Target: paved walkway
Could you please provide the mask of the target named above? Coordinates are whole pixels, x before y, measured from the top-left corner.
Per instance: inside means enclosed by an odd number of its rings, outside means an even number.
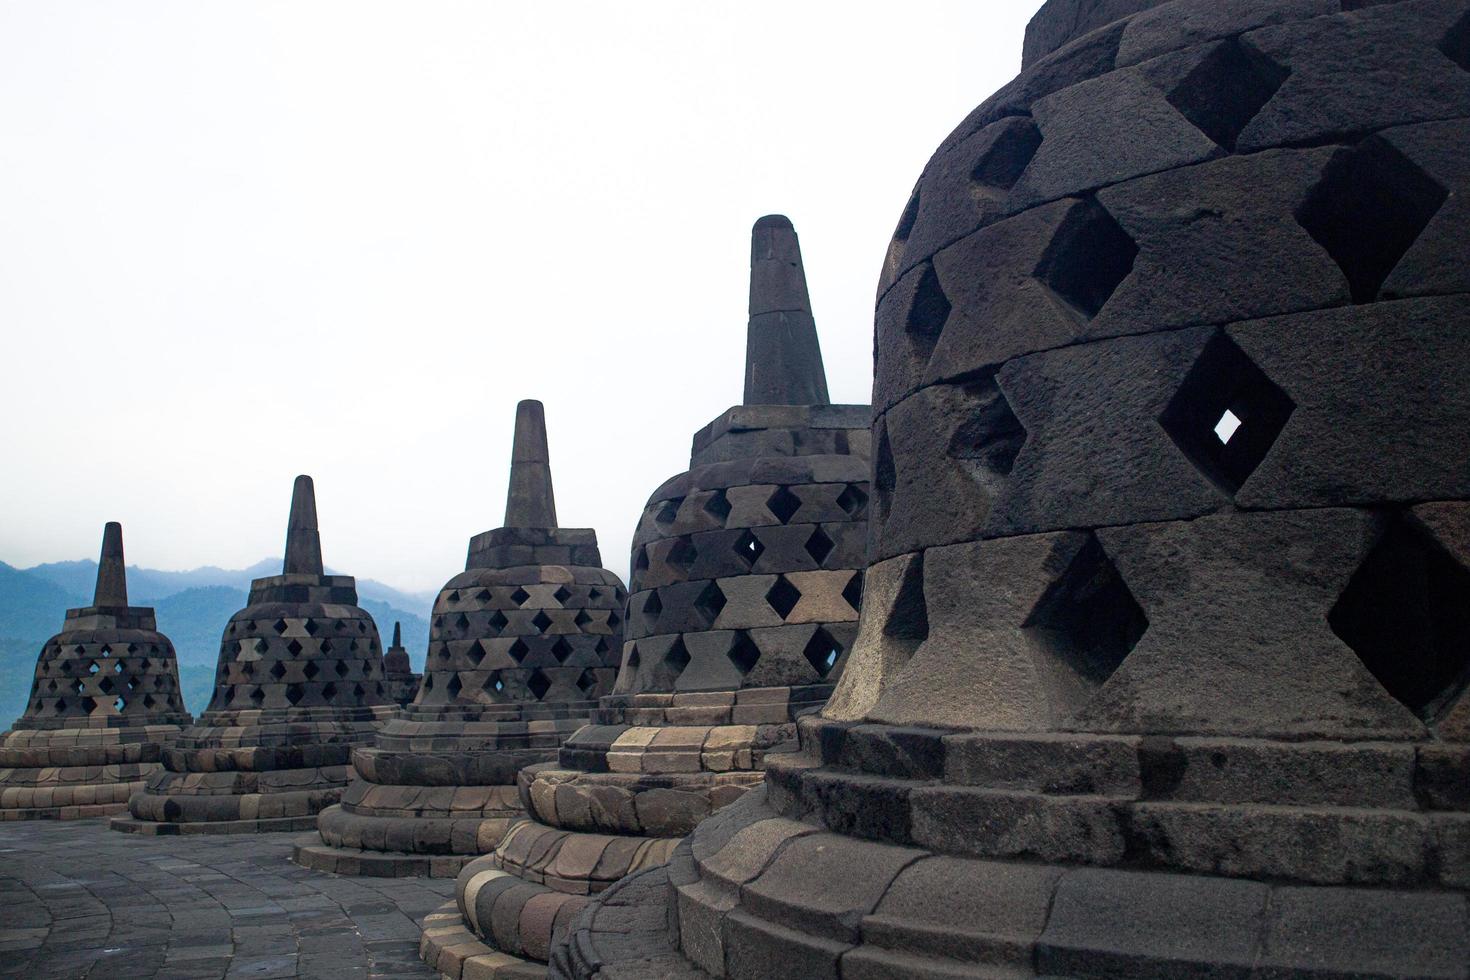
[[[433,976],[418,958],[419,921],[453,895],[454,880],[345,878],[301,869],[286,860],[293,843],[304,839],[302,834],[178,837],[147,837],[108,831],[105,820],[0,823],[0,977],[183,980],[307,977],[324,979]]]

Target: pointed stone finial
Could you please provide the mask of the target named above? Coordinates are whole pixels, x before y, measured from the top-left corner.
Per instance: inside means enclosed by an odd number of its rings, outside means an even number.
[[[790,220],[780,215],[768,215],[757,220],[752,231],[751,270],[744,401],[746,405],[778,404],[825,405],[830,403],[820,348],[810,304],[798,238]]]
[[[509,487],[504,525],[508,527],[531,528],[557,528],[557,522],[552,484],[543,403],[530,399],[519,402],[517,407]]]
[[[109,522],[105,525],[93,603],[93,607],[127,607],[128,603],[124,555],[121,524],[117,522]]]
[[[324,571],[321,553],[313,482],[311,476],[301,475],[295,479],[289,519],[283,570],[285,574],[302,574],[323,575]]]
[[[395,621],[393,631],[392,648],[398,648],[402,646],[401,637],[401,624],[399,621]]]

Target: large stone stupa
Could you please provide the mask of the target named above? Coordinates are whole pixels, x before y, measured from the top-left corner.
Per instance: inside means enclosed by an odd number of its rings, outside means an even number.
[[[426,959],[445,973],[512,978],[543,976],[551,946],[590,898],[631,873],[662,864],[697,823],[759,783],[768,758],[794,745],[796,718],[819,707],[830,694],[856,633],[865,542],[868,492],[868,406],[831,405],[795,230],[785,217],[760,218],[753,231],[744,405],[731,408],[694,437],[691,468],[654,492],[635,531],[627,635],[615,692],[601,701],[593,724],[571,737],[557,762],[521,772],[522,797],[533,819],[514,825],[493,853],[466,866],[457,883],[457,903],[429,919],[422,949]]]
[[[1470,232],[1470,1],[1049,0],[1029,26],[1024,71],[947,138],[921,177],[890,250],[877,305],[873,551],[860,639],[826,715],[803,722],[801,754],[770,764],[767,785],[703,824],[665,869],[628,880],[583,913],[551,976],[784,978],[1135,977],[1464,977],[1470,952],[1470,278],[1464,247]]]
[[[348,780],[351,748],[367,742],[393,709],[384,697],[382,655],[377,628],[371,616],[359,606],[354,578],[324,573],[312,479],[298,476],[293,491],[282,574],[253,580],[247,606],[233,616],[224,629],[213,695],[208,710],[164,754],[164,769],[154,773],[130,802],[131,817],[113,819],[112,829],[150,834],[227,833],[312,829],[319,810],[337,800]]]
[[[36,666],[30,697],[24,714],[0,738],[0,820],[84,818],[123,812],[128,799],[158,767],[164,749],[191,720],[182,703],[174,648],[168,638],[157,631],[153,608],[129,606],[121,524],[106,524],[92,605],[66,611],[63,630],[44,644]]]
[[[517,406],[505,526],[471,538],[465,571],[446,582],[434,605],[426,669],[417,698],[384,727],[374,746],[353,753],[355,777],[340,803],[320,816],[321,842],[297,847],[293,859],[306,866],[338,874],[453,877],[468,860],[495,848],[511,823],[524,815],[515,775],[524,766],[554,759],[562,741],[587,722],[598,697],[612,689],[621,642],[625,590],[619,577],[602,567],[595,530],[558,527],[542,402],[527,400]]]

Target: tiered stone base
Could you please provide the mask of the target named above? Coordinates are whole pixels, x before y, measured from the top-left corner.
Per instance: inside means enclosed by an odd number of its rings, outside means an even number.
[[[962,734],[812,721],[805,725],[803,754],[772,762],[767,785],[702,824],[669,862],[666,886],[648,891],[669,915],[669,927],[630,938],[623,918],[600,911],[619,891],[612,888],[573,924],[566,954],[553,955],[552,976],[633,976],[627,965],[676,950],[709,975],[742,979],[796,976],[873,980],[973,977],[1311,976],[1315,978],[1462,976],[1470,949],[1465,910],[1470,877],[1470,750],[1463,746],[1074,735]]]
[[[0,735],[0,820],[51,819],[75,819],[111,815],[126,811],[129,797],[143,788],[145,779],[160,769],[163,747],[182,732],[177,724],[129,727],[17,730]]]
[[[628,876],[666,863],[681,839],[701,821],[760,783],[767,756],[773,749],[793,747],[796,715],[822,703],[829,690],[776,688],[738,692],[617,696],[603,699],[595,723],[580,730],[562,748],[559,765],[530,766],[519,775],[522,800],[531,818],[512,827],[493,852],[467,864],[459,876],[456,891],[460,926],[483,945],[472,947],[457,933],[453,942],[472,952],[467,962],[493,954],[502,968],[506,957],[541,968],[575,916],[598,894]]]
[[[358,749],[353,755],[354,779],[338,804],[323,811],[318,822],[322,842],[296,847],[292,859],[305,867],[338,874],[384,877],[454,877],[471,860],[494,849],[514,822],[525,815],[516,781],[519,769],[552,759],[563,741],[585,723],[594,706],[590,702],[551,704],[503,704],[474,709],[414,706],[385,725],[375,747]]]
[[[160,835],[291,831],[314,829],[319,812],[339,800],[351,777],[350,758],[354,746],[370,740],[393,708],[381,706],[361,709],[312,709],[299,720],[260,720],[257,712],[230,712],[229,724],[200,725],[189,729],[163,753],[163,768],[150,775],[144,787],[129,800],[130,816],[112,820],[113,830]]]

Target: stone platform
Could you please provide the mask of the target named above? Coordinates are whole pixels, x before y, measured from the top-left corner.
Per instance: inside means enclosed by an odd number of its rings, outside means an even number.
[[[156,838],[109,833],[105,819],[66,822],[15,822],[0,827],[0,977],[186,980],[304,977],[319,980],[430,977],[436,975],[418,959],[419,922],[452,895],[453,882],[415,879],[348,879],[309,871],[289,863],[288,854],[302,834],[257,834],[244,841],[211,835]]]

